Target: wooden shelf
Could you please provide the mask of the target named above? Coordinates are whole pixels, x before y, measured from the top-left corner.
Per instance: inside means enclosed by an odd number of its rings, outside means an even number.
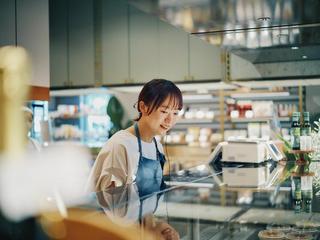
[[[296,165],[301,166],[303,166],[307,164],[307,161],[303,159],[300,159],[296,160]]]
[[[77,119],[83,117],[88,117],[92,116],[105,117],[108,115],[106,114],[77,114],[73,115],[68,115],[53,117],[50,118],[54,120],[57,119]]]
[[[301,173],[292,172],[294,173],[291,173],[291,176],[296,177],[309,176],[313,176],[316,174],[313,172],[303,173],[299,174]]]
[[[182,119],[178,120],[176,124],[203,124],[203,123],[207,124],[214,123],[218,122],[218,120],[212,119]]]
[[[242,123],[259,122],[267,122],[267,121],[272,119],[272,117],[264,117],[260,118],[237,118],[231,119],[233,118],[229,119],[232,121],[230,122],[237,123]],[[288,117],[278,117],[278,120],[282,122],[289,122],[290,120],[290,118]]]
[[[63,120],[74,119],[78,119],[81,117],[77,116],[63,116],[59,117],[51,118],[54,120]]]
[[[313,150],[292,150],[288,151],[288,153],[293,154],[305,154],[312,153],[315,151]]]

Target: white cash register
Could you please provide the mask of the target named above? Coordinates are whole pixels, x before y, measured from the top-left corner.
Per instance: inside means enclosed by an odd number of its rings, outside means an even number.
[[[266,185],[270,176],[270,165],[267,164],[267,160],[271,159],[277,162],[285,157],[283,155],[273,141],[254,140],[246,139],[240,139],[242,140],[223,142],[219,143],[211,155],[209,163],[211,167],[219,161],[221,161],[223,183],[229,186],[250,187],[256,187]],[[234,166],[236,162],[238,166]]]
[[[284,157],[277,147],[272,141],[258,140],[243,139],[235,141],[228,141],[226,145],[225,143],[222,148],[222,162],[230,162],[251,163],[261,163],[271,158],[275,161],[279,161]]]

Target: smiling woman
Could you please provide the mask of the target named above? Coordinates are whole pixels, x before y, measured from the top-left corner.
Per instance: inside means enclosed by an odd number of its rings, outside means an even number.
[[[177,86],[170,81],[162,79],[154,79],[145,84],[139,95],[137,104],[137,108],[139,115],[134,125],[113,135],[104,146],[98,155],[90,175],[89,182],[91,189],[97,191],[107,188],[127,184],[134,182],[139,186],[139,190],[144,191],[153,186],[147,184],[151,182],[160,186],[162,184],[163,166],[166,161],[161,143],[154,137],[158,135],[163,135],[174,126],[177,120],[179,112],[182,108],[183,104],[181,92]],[[154,181],[145,181],[149,179]]]
[[[162,79],[155,79],[145,84],[139,95],[138,100],[137,109],[138,107],[139,117],[135,120],[139,122],[139,126],[141,133],[141,139],[150,142],[155,135],[162,135],[166,133],[176,122],[179,111],[182,109],[182,97],[181,92],[177,86],[170,81]]]

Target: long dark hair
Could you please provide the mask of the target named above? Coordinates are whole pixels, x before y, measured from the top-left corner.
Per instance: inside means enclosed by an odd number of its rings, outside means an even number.
[[[172,82],[168,80],[162,79],[153,79],[145,84],[142,89],[139,95],[137,105],[137,109],[139,113],[139,117],[134,120],[139,121],[142,116],[139,105],[140,101],[142,101],[149,107],[148,114],[150,114],[154,111],[158,109],[165,100],[169,97],[170,104],[173,100],[173,106],[180,110],[181,110],[183,105],[182,94],[179,88]]]

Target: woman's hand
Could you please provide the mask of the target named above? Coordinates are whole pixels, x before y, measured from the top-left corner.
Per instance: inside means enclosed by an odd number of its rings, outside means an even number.
[[[168,223],[164,222],[158,222],[156,228],[157,230],[163,238],[163,239],[168,240],[179,240],[180,238],[180,237],[177,231],[171,226]]]
[[[143,222],[144,227],[145,227],[152,232],[156,233],[157,237],[156,239],[167,240],[179,240],[180,238],[179,234],[178,233],[174,228],[167,223],[162,220],[158,219],[157,219],[152,215],[148,215],[144,217]]]

